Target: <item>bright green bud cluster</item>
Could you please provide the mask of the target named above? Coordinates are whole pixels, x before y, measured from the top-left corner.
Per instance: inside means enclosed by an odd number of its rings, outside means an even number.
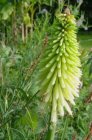
[[[75,103],[74,99],[80,95],[78,95],[79,89],[79,88],[81,73],[80,67],[81,67],[79,56],[77,39],[76,34],[76,24],[75,19],[73,15],[59,14],[57,14],[56,17],[57,23],[57,27],[54,33],[58,35],[54,37],[57,38],[53,40],[50,46],[48,46],[42,59],[39,66],[40,71],[39,76],[39,81],[41,93],[43,93],[43,96],[45,96],[45,101],[47,102],[51,102],[52,104],[52,111],[51,120],[52,122],[56,122],[57,118],[57,113],[58,113],[62,116],[64,116],[64,108],[67,110],[70,115],[72,115],[72,112],[70,107],[70,103],[74,105]]]

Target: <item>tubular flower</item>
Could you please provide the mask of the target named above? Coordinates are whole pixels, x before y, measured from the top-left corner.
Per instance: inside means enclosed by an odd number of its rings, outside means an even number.
[[[70,14],[69,15],[60,13],[56,15],[56,21],[55,38],[52,42],[46,49],[44,56],[39,65],[39,81],[41,93],[45,96],[45,101],[47,102],[51,102],[52,106],[51,120],[52,122],[56,122],[57,120],[57,114],[59,114],[62,116],[64,116],[64,110],[68,110],[66,111],[71,115],[72,115],[72,111],[70,105],[71,104],[75,105],[73,104],[75,104],[74,98],[79,96],[78,91],[79,93],[79,88],[81,73],[80,67],[81,67],[80,59],[79,58],[78,45],[76,33],[76,24],[74,16]]]

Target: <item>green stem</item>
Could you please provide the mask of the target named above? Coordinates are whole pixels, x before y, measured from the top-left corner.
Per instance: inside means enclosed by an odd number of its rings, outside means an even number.
[[[54,140],[55,136],[56,122],[52,122],[51,120],[53,111],[52,113],[53,105],[54,99],[53,95],[54,96],[52,93],[52,102],[51,107],[50,118],[49,123],[48,132],[46,138],[46,140]]]
[[[55,132],[56,124],[52,123],[50,123],[47,135],[46,140],[54,140],[55,134]]]
[[[12,140],[11,137],[9,125],[7,122],[6,126],[7,128],[8,140]]]
[[[64,140],[67,128],[69,119],[67,118],[66,118],[64,126],[64,128],[61,138],[61,140]]]
[[[11,138],[11,134],[10,130],[9,123],[7,123],[6,126],[8,136],[8,140],[13,140]],[[7,110],[8,106],[8,95],[6,93],[5,100],[5,112]]]
[[[36,139],[35,136],[33,125],[33,121],[31,115],[31,114],[26,106],[27,113],[30,120],[29,124],[30,122],[30,126],[32,126],[32,129],[34,140]]]

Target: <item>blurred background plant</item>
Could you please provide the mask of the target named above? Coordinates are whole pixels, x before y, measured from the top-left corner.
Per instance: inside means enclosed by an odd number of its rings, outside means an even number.
[[[35,0],[24,0],[26,1],[18,0],[0,0],[0,140],[45,140],[47,132],[48,126],[49,117],[50,113],[48,108],[39,96],[38,88],[36,85],[36,76],[38,73],[37,68],[40,58],[44,52],[45,47],[47,46],[50,39],[54,35],[50,30],[54,28],[53,26],[53,22],[55,18],[55,14],[56,10],[64,11],[62,10],[68,6],[73,14],[75,15],[77,20],[77,24],[79,28],[78,34],[78,38],[80,45],[81,59],[83,72],[81,89],[80,94],[80,98],[76,100],[76,105],[73,109],[74,114],[72,118],[67,115],[63,118],[59,118],[57,127],[55,140],[74,140],[74,138],[80,140],[87,139],[88,136],[91,140],[91,136],[92,110],[92,48],[92,42],[91,21],[92,17],[90,14],[90,10],[92,14],[92,6],[89,10],[89,13],[85,8],[91,7],[91,1],[85,1],[79,0],[75,2],[67,0]]]

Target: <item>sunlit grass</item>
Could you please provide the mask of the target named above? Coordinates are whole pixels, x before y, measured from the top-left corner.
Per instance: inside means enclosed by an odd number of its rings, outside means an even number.
[[[78,37],[80,45],[81,46],[84,48],[86,47],[87,48],[91,48],[92,46],[92,32],[82,32],[78,34]]]

